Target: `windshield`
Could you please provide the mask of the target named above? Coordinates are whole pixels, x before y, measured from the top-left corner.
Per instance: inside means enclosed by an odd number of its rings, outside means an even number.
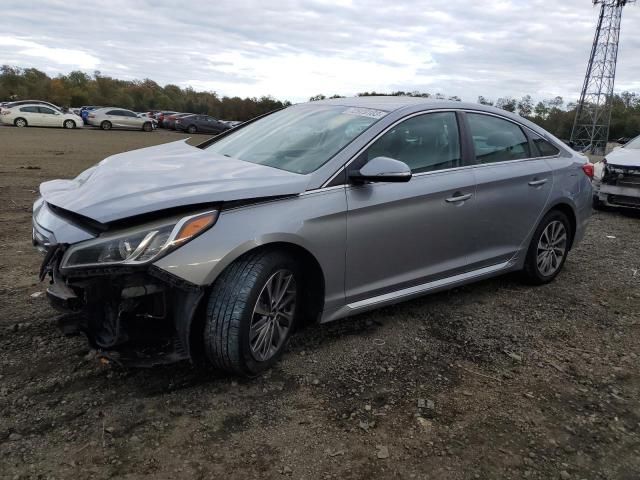
[[[640,136],[639,136],[637,137],[636,137],[623,146],[625,148],[636,149],[640,149]]]
[[[265,165],[289,171],[294,173],[307,174],[319,168],[356,137],[376,121],[384,116],[387,112],[372,109],[335,106],[305,104],[284,109],[239,129],[211,145],[207,150],[253,163]]]

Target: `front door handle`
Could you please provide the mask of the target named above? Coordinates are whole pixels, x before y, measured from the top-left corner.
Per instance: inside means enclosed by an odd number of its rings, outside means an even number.
[[[449,203],[454,203],[466,201],[472,197],[472,194],[464,194],[464,195],[459,192],[456,192],[453,197],[446,198],[445,201]]]
[[[540,186],[546,183],[548,180],[547,178],[543,178],[543,179],[529,181],[527,185],[535,187],[536,186]]]

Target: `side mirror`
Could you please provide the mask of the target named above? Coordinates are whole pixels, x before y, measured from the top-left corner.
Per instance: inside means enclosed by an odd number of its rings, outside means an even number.
[[[365,164],[360,170],[356,170],[349,172],[349,177],[354,183],[373,182],[408,182],[412,177],[412,172],[408,165],[403,162],[383,156],[374,158]]]

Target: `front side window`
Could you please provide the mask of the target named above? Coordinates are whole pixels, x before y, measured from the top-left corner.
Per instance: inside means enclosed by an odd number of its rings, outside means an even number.
[[[44,107],[38,107],[40,113],[45,114],[51,114],[51,115],[55,114],[54,110],[50,109],[52,108]]]
[[[306,174],[314,171],[326,163],[338,152],[380,118],[388,113],[372,109],[330,105],[311,105],[305,104],[284,109],[271,114],[229,134],[212,144],[206,150],[252,163],[266,165],[295,173]]]
[[[413,173],[417,173],[458,167],[462,165],[458,127],[455,112],[443,112],[441,113],[431,113],[413,117],[395,126],[372,144],[366,152],[367,161],[380,156],[392,158],[406,163],[411,169]]]
[[[479,163],[493,163],[523,159],[531,157],[528,140],[521,128],[514,123],[497,117],[482,114],[468,113],[467,117],[475,151],[476,158]]]

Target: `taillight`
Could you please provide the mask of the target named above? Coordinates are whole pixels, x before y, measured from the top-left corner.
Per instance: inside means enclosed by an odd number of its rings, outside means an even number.
[[[586,174],[589,179],[593,179],[594,175],[594,167],[592,163],[586,163],[582,165],[583,172]]]

